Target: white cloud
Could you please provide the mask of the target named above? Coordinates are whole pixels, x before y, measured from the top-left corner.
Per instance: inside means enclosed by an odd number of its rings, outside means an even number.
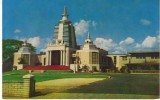
[[[90,27],[96,28],[94,27],[96,27],[96,22],[94,21],[86,21],[82,19],[83,20],[81,20],[78,22],[74,23],[75,29],[76,34],[82,36],[87,32],[88,32]]]
[[[113,42],[113,40],[111,39],[97,38],[96,38],[94,42],[96,46],[105,50],[109,51],[109,53],[116,54],[123,54],[127,52],[126,48],[121,46],[121,45],[118,44]]]
[[[19,29],[15,29],[14,33],[21,33],[21,30]]]
[[[134,41],[134,39],[130,37],[128,37],[124,40],[120,41],[120,43],[119,44],[124,46],[127,45],[132,44]]]
[[[132,38],[130,37],[128,37],[124,40],[120,41],[119,43],[115,43],[112,39],[98,38],[97,37],[94,41],[94,44],[98,47],[106,50],[110,52],[108,53],[117,54],[124,54],[131,51],[140,51],[138,50],[142,51],[155,50],[159,49],[160,45],[160,35],[156,35],[158,36],[148,36],[144,38],[144,41],[143,39],[141,43],[134,42],[136,41]]]
[[[140,21],[142,25],[150,25],[151,23],[152,22],[146,19],[141,19]]]
[[[40,45],[41,41],[42,41],[40,37],[30,37],[32,38],[28,38],[28,42],[32,44],[33,46],[38,47]]]
[[[123,52],[117,51],[113,51],[112,54],[121,54]]]
[[[135,47],[137,48],[141,48],[141,44],[138,43],[137,42]]]
[[[125,53],[126,52],[126,48],[125,47],[117,46],[113,49],[116,51],[120,51],[118,52]]]
[[[151,48],[155,46],[156,42],[156,37],[147,36],[142,43],[142,47],[147,48]]]
[[[135,48],[137,48],[142,50],[149,49],[158,49],[160,41],[160,35],[156,35],[158,36],[155,36],[151,37],[153,36],[148,36],[140,43],[136,43]]]
[[[49,43],[51,39],[47,38],[41,38],[38,36],[34,37],[24,38],[17,38],[22,41],[28,40],[26,41],[31,44],[35,47],[37,47],[35,48],[39,51],[37,52],[41,51],[45,51],[45,47],[46,48],[48,43]]]
[[[92,25],[95,29],[97,24],[95,21],[92,21]]]
[[[23,41],[26,40],[27,40],[27,42],[32,44],[33,46],[38,47],[41,42],[41,38],[39,37],[31,37],[29,38],[23,38],[19,39]]]
[[[108,39],[100,38],[96,38],[94,42],[97,47],[107,50],[110,50],[116,46],[116,44],[112,42],[112,39]]]
[[[157,35],[156,39],[158,44],[159,42],[160,44],[160,34],[158,35]]]

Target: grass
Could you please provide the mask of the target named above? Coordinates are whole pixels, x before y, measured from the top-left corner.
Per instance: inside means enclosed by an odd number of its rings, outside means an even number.
[[[159,74],[116,74],[112,73],[114,74],[106,74],[112,76],[112,78],[110,79],[106,79],[101,81],[95,82],[90,84],[77,87],[62,91],[59,93],[52,93],[41,96],[33,97],[36,98],[52,98],[65,99],[63,98],[72,99],[107,99],[105,98],[112,99],[155,99],[159,98]]]
[[[114,73],[110,74],[102,73],[101,74],[83,73],[84,74],[79,73],[73,74],[72,72],[68,71],[46,71],[45,73],[39,74],[40,73],[35,74],[36,81],[40,82],[41,81],[56,79],[69,78],[105,78],[107,79],[101,81],[95,82],[90,84],[77,87],[61,91],[62,92],[56,93],[52,93],[38,96],[32,97],[35,98],[53,98],[60,99],[64,98],[73,99],[93,99],[91,98],[98,99],[123,99],[154,99],[159,98],[159,74],[123,74],[119,73],[119,74]],[[7,72],[3,74],[3,80],[18,80],[24,75],[28,73],[28,71],[24,71],[23,70],[19,71],[15,71]],[[106,78],[109,74],[109,76],[113,77],[110,79]]]
[[[43,73],[33,73],[34,76],[35,74],[35,78],[36,82],[39,82],[44,81],[57,79],[70,78],[107,78],[107,75],[99,74],[83,73],[78,73],[74,74],[73,72],[69,71],[54,71],[49,70]],[[3,75],[3,80],[15,80],[19,81],[20,80],[24,80],[22,79],[23,75],[28,74],[28,71],[26,70],[13,70],[15,71],[5,72]]]
[[[90,84],[86,86],[83,86],[76,88],[64,91],[68,93],[88,93],[88,91],[92,91],[92,93],[101,93],[118,94],[134,94],[151,95],[159,95],[159,76],[157,73],[156,75],[154,74],[136,74],[137,75],[129,74],[109,74],[113,77],[112,79],[108,79],[94,83]]]
[[[133,94],[111,94],[103,93],[99,94],[91,93],[51,93],[53,94],[38,96],[40,97],[32,97],[35,99],[154,99],[158,98],[158,96],[152,95],[143,95],[139,94],[141,95],[135,94],[137,95]]]
[[[12,80],[16,81],[17,79],[17,81],[24,80],[22,79],[23,75],[28,74],[28,71],[24,70],[15,70],[13,71],[4,72],[2,75],[3,75],[2,80]]]

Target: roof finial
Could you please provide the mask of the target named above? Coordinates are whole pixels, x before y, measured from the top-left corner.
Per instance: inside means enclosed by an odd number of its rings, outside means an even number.
[[[28,46],[27,39],[23,41],[25,42],[21,45],[23,46],[26,47],[24,46]]]
[[[68,14],[67,13],[67,9],[65,5],[64,7],[64,11],[62,15],[62,20],[67,20]]]
[[[90,33],[88,32],[87,40],[88,39],[90,39]]]
[[[89,44],[87,43],[92,44],[93,43],[90,36],[90,35],[89,31],[88,34],[86,41],[85,39],[85,43],[86,43]]]

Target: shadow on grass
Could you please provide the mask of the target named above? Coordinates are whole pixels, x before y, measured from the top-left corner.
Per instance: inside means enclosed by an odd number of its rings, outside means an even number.
[[[40,91],[36,91],[34,95],[34,97],[39,96],[41,96],[49,94],[53,92],[54,91],[44,91],[46,92],[42,91],[44,92]]]
[[[112,77],[111,79],[107,79],[100,81],[92,83],[88,85],[78,86],[80,87],[70,89],[63,91],[60,92],[65,93],[99,93],[116,94],[133,94],[150,95],[159,95],[159,78],[158,74],[156,75],[140,75],[122,74],[116,75],[111,75]]]

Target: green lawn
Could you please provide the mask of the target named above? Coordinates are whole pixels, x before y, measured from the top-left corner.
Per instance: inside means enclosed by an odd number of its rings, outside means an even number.
[[[33,73],[34,76],[35,74],[35,78],[36,82],[51,80],[55,79],[70,78],[107,78],[107,75],[103,74],[86,73],[78,73],[74,74],[73,72],[69,71],[48,71],[50,70],[47,71],[43,73]],[[28,71],[26,70],[16,70],[12,71],[3,73],[3,80],[24,80],[22,79],[23,75],[28,74]]]
[[[114,73],[110,74],[104,73],[99,74],[89,73],[83,73],[85,74],[79,73],[73,74],[72,72],[68,71],[48,71],[41,74],[34,74],[36,79],[36,81],[42,81],[54,79],[69,78],[106,78],[105,80],[100,81],[96,82],[86,85],[81,86],[74,88],[62,91],[59,93],[55,93],[44,95],[37,97],[32,97],[35,98],[66,98],[70,99],[73,98],[77,99],[79,98],[83,99],[84,98],[88,99],[92,98],[99,99],[115,99],[117,98],[122,99],[126,98],[127,99],[148,99],[146,98],[152,99],[159,98],[159,74],[128,74]],[[26,71],[21,71],[23,70],[19,71],[14,71],[3,73],[3,80],[20,80],[23,75],[29,73]],[[107,76],[111,76],[113,77],[109,79]]]
[[[112,79],[108,79],[101,81],[90,84],[85,86],[81,86],[77,88],[74,88],[69,90],[63,91],[66,93],[92,93],[101,94],[105,94],[109,95],[110,94],[109,98],[144,98],[158,98],[159,96],[159,75],[157,74],[110,74],[112,77]],[[99,97],[102,98],[104,97]],[[112,96],[113,95],[115,96]]]

